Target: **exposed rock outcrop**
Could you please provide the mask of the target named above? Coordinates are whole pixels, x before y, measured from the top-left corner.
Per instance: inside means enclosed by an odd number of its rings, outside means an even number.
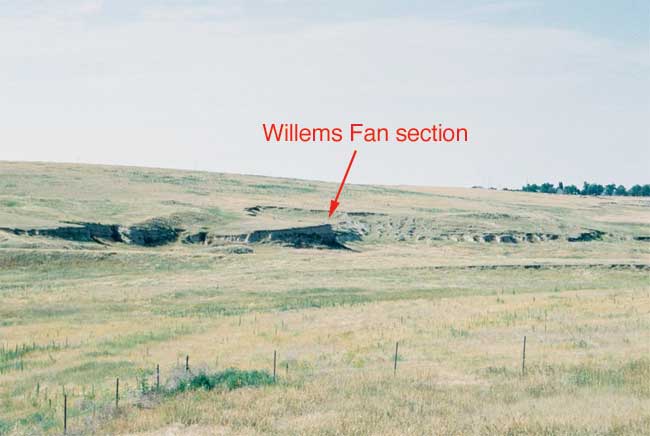
[[[71,241],[84,242],[92,242],[104,244],[119,243],[150,247],[166,245],[177,241],[184,231],[168,224],[164,219],[154,219],[146,222],[128,227],[124,226],[93,223],[69,223],[73,225],[54,228],[36,229],[28,229],[0,228],[0,230],[19,235],[52,237]],[[230,243],[257,244],[273,243],[298,248],[349,249],[344,244],[348,242],[361,240],[361,233],[353,229],[335,229],[329,224],[322,225],[269,230],[257,230],[249,233],[229,235],[215,234],[205,231],[184,235],[183,242],[187,244],[222,245]],[[248,247],[242,250],[248,253]]]
[[[39,236],[50,237],[79,242],[94,242],[102,244],[113,243],[124,243],[142,246],[160,246],[176,241],[182,229],[174,228],[163,221],[155,219],[129,227],[112,224],[89,223],[83,222],[69,222],[70,226],[65,226],[53,228],[35,229],[1,228],[0,230],[12,233],[16,235]]]
[[[141,224],[122,229],[122,239],[127,242],[135,245],[148,246],[159,246],[168,244],[176,241],[182,229],[174,228],[167,224],[162,220],[158,220],[154,219]]]
[[[436,219],[422,216],[391,215],[371,212],[341,212],[338,216],[338,228],[349,230],[365,240],[410,241],[442,241],[507,244],[534,243],[553,241],[585,242],[602,240],[606,236],[613,236],[602,231],[589,229],[577,235],[571,235],[543,232],[526,232],[514,230],[490,231],[480,231],[482,227],[496,227],[493,222],[505,221],[509,225],[522,217],[503,213],[481,213],[477,212],[458,214],[461,219],[471,218],[476,219],[476,224],[471,223],[465,228],[444,231],[444,227],[450,228],[449,215],[443,227]],[[250,216],[257,216],[264,213],[275,215],[279,217],[286,213],[296,216],[305,216],[317,214],[326,214],[325,210],[302,209],[268,205],[257,205],[245,209]]]
[[[348,249],[344,244],[346,242],[361,240],[361,235],[352,230],[336,230],[329,224],[312,226],[270,230],[258,230],[250,233],[231,235],[209,235],[203,233],[186,238],[185,242],[198,241],[208,244],[229,243],[233,242],[251,244],[277,243],[281,245],[297,248],[316,248],[339,249]]]
[[[587,242],[598,241],[615,236],[604,231],[589,229],[576,235],[562,235],[553,233],[512,231],[485,231],[487,226],[471,224],[466,225],[448,224],[445,232],[436,221],[426,217],[398,216],[361,212],[348,212],[340,215],[337,225],[325,224],[277,229],[259,230],[238,234],[220,234],[206,228],[196,232],[188,232],[176,226],[182,224],[181,220],[170,218],[156,218],[130,226],[84,222],[66,222],[64,226],[54,228],[32,229],[0,228],[16,235],[41,236],[81,242],[93,242],[101,244],[121,243],[148,247],[161,246],[173,243],[180,239],[186,244],[218,245],[237,244],[275,244],[299,248],[347,249],[346,243],[361,241],[393,241],[414,242],[439,241],[504,244],[537,243],[549,241]],[[266,210],[279,210],[292,213],[327,213],[323,210],[290,209],[278,206],[253,206],[245,210],[253,217]],[[649,241],[650,236],[635,236],[634,240]],[[630,235],[621,237],[630,240]]]
[[[599,240],[602,240],[602,238],[606,233],[598,230],[590,230],[592,231],[580,233],[578,236],[571,236],[566,239],[570,242],[587,242]]]
[[[123,242],[119,225],[108,225],[97,223],[79,223],[69,222],[70,226],[65,226],[54,228],[34,229],[0,228],[2,230],[17,235],[38,236],[53,237],[67,240],[83,242],[98,242],[102,241]]]

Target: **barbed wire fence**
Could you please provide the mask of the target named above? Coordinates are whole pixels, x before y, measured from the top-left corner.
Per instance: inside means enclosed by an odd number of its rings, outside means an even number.
[[[173,393],[181,381],[187,381],[197,375],[212,370],[204,363],[193,368],[190,364],[190,355],[186,354],[182,363],[178,359],[175,365],[162,370],[160,364],[147,368],[140,369],[136,375],[116,375],[113,383],[105,380],[68,387],[61,385],[55,387],[37,382],[35,387],[25,394],[25,399],[35,407],[52,416],[64,435],[75,434],[93,429],[102,421],[119,415],[125,410],[133,406],[152,407],[166,394]],[[292,369],[290,365],[290,359],[280,362],[282,350],[275,349],[269,357],[267,370],[274,383],[290,383],[298,377],[314,377],[333,374],[390,374],[397,378],[400,372],[419,370],[435,370],[440,364],[430,360],[410,358],[406,360],[401,353],[408,353],[408,348],[404,346],[404,342],[396,341],[393,352],[382,359],[358,366],[348,362],[349,367],[329,367],[299,366]],[[10,356],[17,358],[30,350],[55,350],[69,348],[70,344],[66,341],[65,345],[59,344],[20,346],[9,349],[3,345],[0,349],[0,364]],[[524,335],[521,358],[521,376],[526,376],[526,337]],[[25,370],[24,362],[14,368],[21,371]]]

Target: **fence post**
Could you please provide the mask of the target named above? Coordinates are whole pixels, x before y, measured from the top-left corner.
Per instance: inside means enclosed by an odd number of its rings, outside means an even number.
[[[186,355],[185,364],[185,371],[188,372],[189,370],[189,355]]]
[[[273,365],[273,382],[277,381],[276,380],[276,370],[277,354],[277,350],[274,350]]]
[[[547,333],[547,310],[545,310],[544,313],[545,317],[544,315],[544,328],[545,326],[544,330],[545,334]]]
[[[156,389],[159,390],[160,386],[160,371],[159,364],[157,364],[156,367]]]
[[[398,354],[398,342],[397,340],[395,348],[394,363],[394,375],[396,375],[397,364]]]
[[[119,378],[120,377],[116,378],[116,383],[115,402],[115,406],[117,410],[119,407]]]
[[[67,394],[64,394],[64,429],[63,431],[64,435],[67,434]]]
[[[526,336],[524,336],[523,341],[522,360],[522,376],[525,375],[526,370],[525,369],[526,348]]]

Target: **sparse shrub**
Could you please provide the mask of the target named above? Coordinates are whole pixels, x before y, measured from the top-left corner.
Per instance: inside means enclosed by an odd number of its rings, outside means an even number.
[[[490,366],[485,369],[485,371],[486,375],[491,376],[508,376],[512,375],[511,370],[505,367],[506,366],[496,367]]]
[[[531,396],[535,398],[549,397],[556,395],[561,392],[560,388],[557,384],[546,382],[540,382],[527,387],[526,392]]]
[[[142,369],[138,371],[138,377],[137,375],[138,384],[140,389],[143,394],[147,393],[150,389],[149,382],[149,377],[153,376],[153,371],[149,369]]]
[[[4,200],[0,201],[0,206],[10,208],[18,207],[20,204],[18,201],[14,200]]]
[[[9,433],[10,429],[11,429],[11,425],[7,422],[0,419],[0,434],[4,434]]]
[[[646,359],[640,359],[629,362],[618,368],[602,368],[585,365],[581,365],[572,369],[569,376],[569,381],[579,387],[605,386],[630,389],[642,395],[650,395],[650,360]]]
[[[42,429],[47,431],[56,427],[58,423],[56,418],[51,410],[46,411],[40,411],[32,414],[20,420],[19,421],[20,425],[29,428],[29,427]],[[1,431],[0,434],[4,434]],[[0,431],[2,428],[0,426]]]
[[[231,368],[224,371],[211,374],[202,372],[186,380],[181,380],[176,390],[182,392],[189,390],[199,390],[197,389],[211,390],[217,388],[222,388],[230,390],[248,386],[259,386],[268,385],[273,383],[273,378],[268,372],[255,370],[248,371]]]
[[[454,337],[467,337],[469,336],[469,332],[467,330],[459,329],[455,329],[453,326],[450,330],[451,336]]]
[[[365,359],[357,354],[357,353],[353,351],[349,351],[347,352],[346,352],[343,358],[346,363],[356,368],[363,368],[365,365]]]
[[[580,341],[575,341],[574,344],[575,347],[578,348],[584,349],[589,348],[589,344],[583,339],[578,340]]]

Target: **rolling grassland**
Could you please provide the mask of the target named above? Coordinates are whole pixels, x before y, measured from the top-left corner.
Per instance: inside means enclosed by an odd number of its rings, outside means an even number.
[[[140,168],[60,164],[1,162],[0,167],[0,435],[62,434],[65,401],[67,434],[273,435],[488,435],[650,435],[650,201],[646,198],[561,196],[479,189],[346,185],[337,214],[327,220],[327,207],[338,186],[330,183],[251,176]]]

